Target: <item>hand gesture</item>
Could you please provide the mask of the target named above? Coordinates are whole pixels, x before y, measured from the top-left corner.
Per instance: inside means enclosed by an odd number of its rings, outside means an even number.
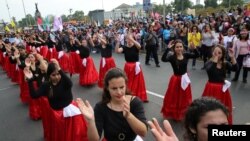
[[[25,62],[26,67],[30,67],[31,65],[31,61],[28,57],[27,59],[26,57]]]
[[[60,66],[57,60],[53,58],[50,60],[50,61],[56,65],[57,70],[60,70]]]
[[[25,67],[23,71],[25,76],[25,78],[30,79],[34,76],[33,75],[32,72],[31,72],[29,67]]]
[[[234,56],[234,50],[231,48],[228,49],[228,54],[230,58],[233,58]]]
[[[173,40],[169,42],[168,47],[168,48],[172,48],[174,46],[173,42],[175,41]]]
[[[158,121],[154,118],[153,117],[152,121],[148,121],[148,123],[154,136],[156,141],[179,141],[174,132],[169,122],[167,121],[169,120],[164,120],[163,123],[165,129],[165,133],[159,125]]]
[[[20,54],[18,50],[15,50],[14,52],[14,56],[15,58],[19,58],[20,56]]]
[[[77,98],[76,101],[81,112],[86,118],[88,121],[93,120],[94,120],[94,111],[92,107],[88,101],[86,100],[84,103],[83,100],[81,98]]]
[[[39,54],[35,54],[36,58],[38,61],[42,61],[43,60],[43,56],[42,56]]]
[[[130,112],[130,105],[129,100],[128,102],[125,96],[123,98],[123,115],[126,119],[131,113]]]

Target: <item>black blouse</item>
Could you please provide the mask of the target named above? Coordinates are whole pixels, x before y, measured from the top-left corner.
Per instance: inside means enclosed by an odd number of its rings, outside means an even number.
[[[111,44],[107,44],[106,47],[107,48],[102,48],[101,44],[100,46],[98,46],[101,52],[101,56],[105,58],[113,57],[112,56],[112,48]]]
[[[135,45],[131,47],[124,46],[123,49],[123,54],[124,52],[126,62],[138,62],[139,60],[139,50]]]
[[[182,60],[178,60],[176,55],[172,54],[170,54],[169,50],[171,49],[167,48],[163,55],[161,59],[164,62],[170,62],[173,69],[174,74],[177,75],[182,75],[186,73],[187,71],[187,66],[189,57],[190,58],[197,58],[199,55],[198,51],[195,49],[194,48],[193,52],[187,52],[183,53],[183,58]]]
[[[80,46],[79,49],[81,59],[89,57],[90,53],[90,51],[89,47]]]
[[[29,88],[31,97],[34,98],[38,98],[42,96],[47,96],[49,101],[49,103],[52,109],[57,110],[59,110],[67,106],[72,102],[73,98],[72,91],[71,91],[73,84],[69,77],[61,70],[59,72],[61,76],[61,79],[56,86],[52,85],[51,82],[45,82],[39,87],[37,91],[35,91],[33,84],[31,80],[28,81]]]
[[[94,110],[95,116],[95,121],[99,136],[101,137],[103,130],[104,132],[104,137],[109,141],[119,141],[118,136],[120,133],[124,133],[126,141],[132,141],[135,139],[136,135],[129,125],[127,121],[124,117],[122,112],[118,112],[111,109],[106,105],[108,104],[103,104],[99,102],[95,106]],[[147,126],[146,121],[145,113],[142,102],[139,98],[136,97],[131,101],[130,106],[130,112]]]
[[[224,65],[225,66],[221,68],[217,68],[217,63],[214,62],[210,60],[207,63],[206,61],[205,67],[208,75],[208,79],[210,79],[207,81],[214,83],[224,83],[224,81],[226,77],[226,73],[227,71],[225,70],[229,70],[236,71],[238,68],[237,62],[235,65],[233,65],[229,62],[225,62]]]

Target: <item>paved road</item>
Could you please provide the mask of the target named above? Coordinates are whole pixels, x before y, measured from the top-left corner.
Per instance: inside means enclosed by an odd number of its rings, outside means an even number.
[[[42,128],[41,121],[33,121],[29,119],[28,114],[28,106],[21,103],[19,97],[19,89],[18,85],[13,85],[7,77],[5,72],[0,69],[0,137],[0,141],[42,141]],[[162,105],[163,97],[167,88],[168,83],[169,79],[172,74],[172,69],[169,63],[160,63],[161,67],[156,69],[154,62],[150,62],[152,66],[145,66],[144,61],[145,55],[141,53],[141,60],[142,68],[144,73],[149,100],[149,103],[144,104],[146,115],[149,120],[153,117],[156,117],[159,121],[163,121],[160,111]],[[250,99],[250,80],[248,76],[248,84],[241,83],[241,79],[236,83],[232,83],[231,91],[233,102],[235,108],[233,112],[234,116],[234,124],[243,124],[250,121],[250,111],[249,113],[250,105],[249,101]],[[74,75],[72,79],[74,83],[73,92],[75,98],[80,97],[84,99],[88,99],[93,106],[101,97],[101,90],[97,86],[89,87],[82,87],[78,85],[78,75]],[[207,78],[205,71],[201,70],[202,62],[198,62],[195,70],[191,70],[189,71],[191,78],[192,85],[193,99],[200,97],[204,88]],[[182,140],[183,130],[182,124],[170,121],[179,138]],[[124,62],[124,58],[122,54],[114,54],[116,61],[118,67],[123,68]],[[99,68],[99,64],[100,54],[92,54],[96,65],[97,69]],[[153,139],[152,134],[149,132],[147,136],[145,137],[145,141],[152,141]]]

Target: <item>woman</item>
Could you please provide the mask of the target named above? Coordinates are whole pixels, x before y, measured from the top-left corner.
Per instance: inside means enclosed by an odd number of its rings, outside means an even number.
[[[127,78],[124,72],[117,68],[111,68],[106,74],[104,80],[104,86],[102,98],[101,102],[97,103],[94,109],[94,111],[88,101],[83,102],[81,99],[77,99],[78,105],[82,113],[88,121],[88,139],[91,141],[99,141],[101,138],[103,131],[104,133],[104,138],[109,141],[120,141],[124,140],[129,141],[133,141],[137,135],[144,137],[147,131],[146,118],[144,112],[143,104],[140,99],[136,97],[131,95],[127,88]]]
[[[233,47],[233,48],[236,52],[235,55],[236,53],[235,57],[237,58],[237,63],[239,67],[239,68],[236,72],[234,78],[233,77],[232,81],[238,81],[238,78],[240,74],[241,69],[243,66],[243,83],[247,83],[248,68],[244,67],[243,64],[243,60],[246,55],[250,52],[250,47],[249,49],[250,43],[249,38],[249,34],[248,30],[244,28],[245,29],[242,29],[239,36],[239,40],[236,41]]]
[[[79,84],[83,86],[87,86],[95,84],[98,80],[98,73],[95,67],[94,61],[90,55],[90,49],[87,44],[87,40],[86,39],[82,39],[82,42],[79,48],[81,61],[80,61],[81,63],[79,65],[80,70],[79,79]]]
[[[170,80],[168,88],[165,95],[164,100],[163,106],[161,110],[162,113],[165,118],[171,118],[178,121],[182,120],[184,116],[186,110],[189,105],[192,101],[192,96],[191,91],[190,80],[187,74],[187,69],[188,59],[191,58],[197,58],[198,56],[198,51],[192,46],[194,48],[191,48],[193,52],[188,53],[184,53],[184,46],[181,40],[177,40],[167,48],[161,59],[162,59],[163,62],[170,62],[174,72]],[[169,54],[169,52],[173,47],[173,54]]]
[[[49,119],[51,125],[49,130],[51,133],[47,141],[87,141],[87,132],[86,134],[87,128],[86,123],[84,119],[81,115],[76,103],[73,100],[73,96],[71,91],[73,84],[69,77],[61,70],[59,64],[55,59],[51,59],[52,62],[48,65],[47,72],[47,76],[49,77],[49,81],[45,82],[39,87],[36,92],[32,83],[33,75],[29,69],[24,69],[24,73],[28,81],[31,98],[38,98],[42,96],[46,96],[52,109],[48,111],[50,115],[50,121]]]
[[[103,88],[103,83],[104,77],[107,71],[112,68],[116,67],[116,65],[113,57],[112,56],[112,45],[109,43],[108,38],[109,37],[105,36],[101,37],[100,34],[98,37],[101,42],[101,46],[100,44],[99,49],[101,53],[101,57],[99,69],[99,73],[98,86],[101,88]]]
[[[230,93],[229,90],[230,82],[226,80],[225,81],[227,69],[228,70],[236,71],[238,68],[238,66],[235,59],[233,49],[229,49],[229,53],[228,53],[231,59],[232,63],[225,61],[226,51],[224,47],[219,45],[217,45],[212,51],[212,58],[205,64],[205,68],[207,72],[208,76],[208,81],[203,92],[202,96],[206,96],[213,97],[219,100],[227,107],[229,111],[229,116],[228,121],[231,125],[233,123],[232,114],[232,102]]]
[[[204,29],[202,33],[202,48],[201,46],[203,60],[204,62],[204,66],[200,69],[205,69],[205,64],[208,59],[212,56],[211,51],[212,53],[212,48],[214,45],[215,38],[215,34],[213,30],[212,32],[211,26],[210,24],[206,24],[204,27]]]
[[[192,103],[189,107],[186,114],[184,123],[185,127],[185,132],[184,136],[185,140],[190,141],[208,141],[208,128],[206,128],[210,125],[227,125],[228,123],[227,116],[228,118],[228,111],[226,107],[216,99],[203,97],[195,100]],[[151,128],[151,130],[156,140],[157,141],[179,141],[179,140],[176,136],[170,124],[167,120],[164,120],[163,124],[164,124],[165,131],[164,133],[159,124],[158,122],[154,117],[152,121],[148,121],[148,123]]]
[[[120,39],[116,38],[117,42],[115,50],[118,53],[124,53],[125,58],[126,62],[124,67],[124,71],[125,71],[128,78],[128,88],[132,91],[133,95],[137,96],[144,102],[148,102],[146,91],[146,89],[144,77],[141,66],[140,67],[139,56],[139,51],[141,47],[140,44],[133,39],[132,35],[128,34],[126,38],[127,44],[127,46],[121,47],[120,46]]]
[[[200,48],[201,42],[201,35],[199,31],[197,26],[195,24],[193,27],[192,25],[190,32],[188,34],[188,47],[191,48]],[[193,58],[192,65],[192,69],[195,69],[196,62],[196,58]]]

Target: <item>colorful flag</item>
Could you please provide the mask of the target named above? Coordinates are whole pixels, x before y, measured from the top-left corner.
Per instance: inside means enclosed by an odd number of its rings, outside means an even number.
[[[55,16],[54,19],[53,27],[53,31],[59,31],[57,30],[62,31],[63,30],[63,26],[61,17],[59,17]]]
[[[10,23],[10,25],[14,28],[16,26],[14,21],[12,20]]]

